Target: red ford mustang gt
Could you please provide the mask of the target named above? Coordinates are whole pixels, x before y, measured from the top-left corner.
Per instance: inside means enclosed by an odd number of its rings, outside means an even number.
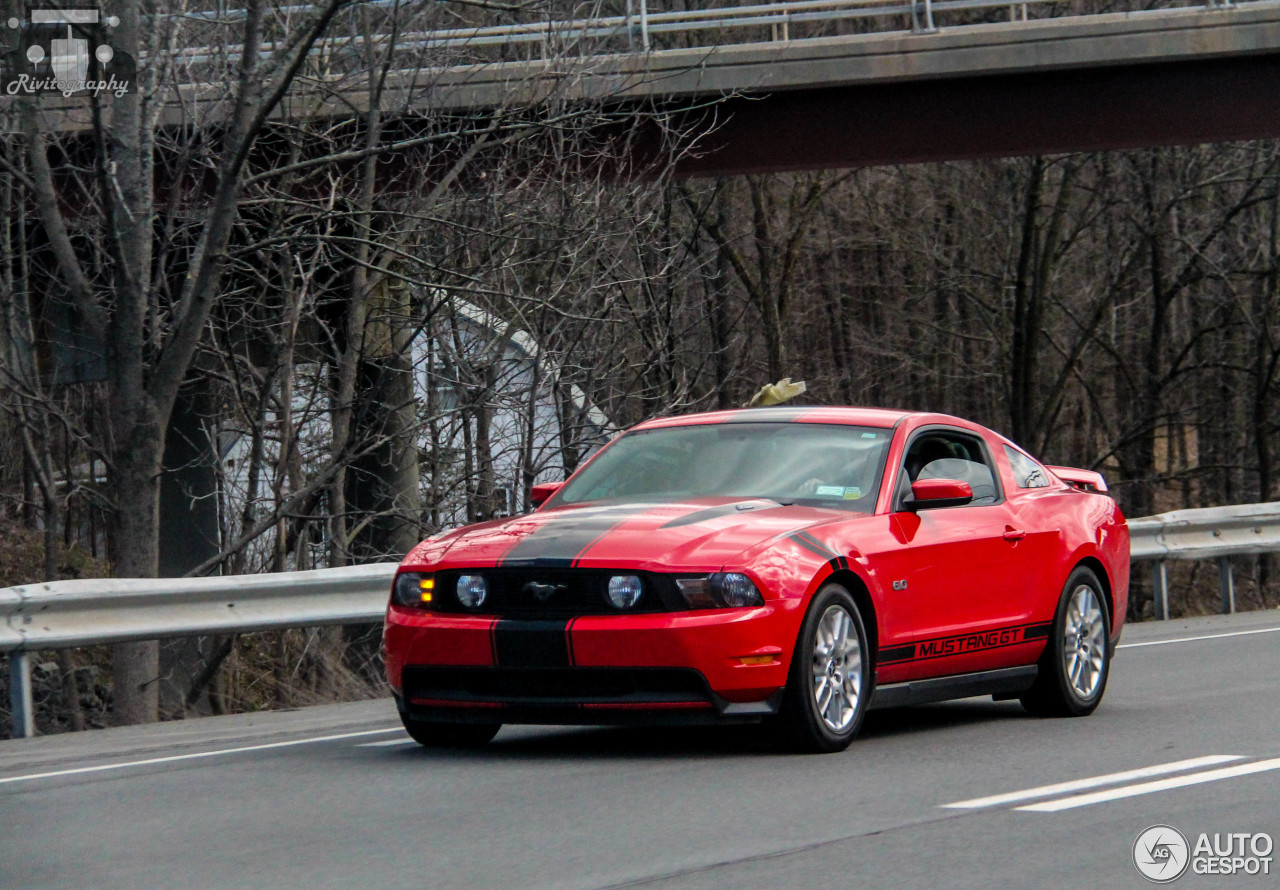
[[[989,694],[998,699],[1017,698],[1035,714],[1077,716],[1093,712],[1103,694],[1128,600],[1129,538],[1125,521],[1099,473],[1041,465],[1010,441],[974,423],[944,415],[826,407],[772,407],[659,419],[639,425],[611,442],[564,483],[536,487],[537,512],[453,530],[426,540],[406,557],[394,582],[384,633],[385,668],[407,731],[423,745],[483,744],[505,723],[773,722],[800,750],[835,751],[849,745],[868,709]]]

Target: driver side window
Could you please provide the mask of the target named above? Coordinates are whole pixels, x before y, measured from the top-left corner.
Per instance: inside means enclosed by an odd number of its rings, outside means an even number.
[[[929,430],[918,436],[911,444],[904,459],[903,470],[899,475],[899,498],[909,497],[911,483],[923,479],[949,479],[968,483],[973,493],[972,505],[992,504],[999,500],[999,492],[992,469],[978,440],[971,436],[940,430]]]

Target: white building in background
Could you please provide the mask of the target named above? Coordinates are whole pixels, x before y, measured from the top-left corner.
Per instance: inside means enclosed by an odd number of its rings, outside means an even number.
[[[442,529],[467,522],[468,481],[477,477],[478,404],[487,412],[489,449],[498,514],[527,511],[523,484],[526,466],[532,468],[535,482],[557,481],[566,475],[562,451],[567,438],[582,460],[618,430],[575,384],[559,387],[559,370],[529,333],[464,299],[448,297],[413,339],[411,350],[418,419],[419,483],[424,515]],[[242,418],[228,418],[219,431],[220,514],[224,547],[275,510],[277,485],[283,469],[287,483],[280,488],[285,497],[310,482],[329,462],[332,448],[327,365],[312,363],[295,366],[289,412],[269,409],[264,417],[266,434],[257,446],[256,473],[252,429]],[[285,568],[307,568],[324,564],[326,545],[323,523],[310,522],[303,545],[290,548]],[[269,530],[250,546],[246,568],[251,571],[269,567],[277,545],[277,529]],[[294,439],[297,452],[282,462],[282,445]]]

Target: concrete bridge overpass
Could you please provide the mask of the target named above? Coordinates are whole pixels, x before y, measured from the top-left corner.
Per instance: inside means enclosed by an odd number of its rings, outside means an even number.
[[[692,48],[639,47],[631,18],[420,32],[414,37],[418,51],[460,45],[503,48],[558,36],[570,48],[551,57],[425,69],[419,66],[393,73],[381,100],[384,110],[459,112],[523,104],[554,95],[558,101],[601,100],[614,104],[655,103],[694,127],[716,126],[676,171],[687,176],[887,164],[1280,137],[1280,4],[1277,0],[1099,15],[1078,15],[949,27],[926,27],[953,8],[1017,10],[999,0],[952,0],[894,5],[868,0],[797,0],[793,2],[682,13],[653,13],[647,18],[652,32],[689,34],[715,24],[719,29]],[[368,75],[347,71],[293,92],[278,112],[283,116],[349,117],[368,108]],[[804,19],[804,9],[822,16],[896,16],[914,29],[797,39],[785,22]],[[183,87],[182,101],[170,103],[161,121],[189,124],[192,115],[216,120],[226,89],[209,84]],[[58,130],[82,130],[90,126],[89,111],[79,99],[56,108]],[[728,43],[739,21],[776,40]],[[624,33],[633,50],[618,52],[618,35]]]
[[[576,88],[583,95],[613,95],[675,102],[725,94],[723,103],[685,116],[718,119],[717,129],[702,142],[700,156],[681,161],[677,172],[691,176],[919,162],[1280,137],[1280,3],[1262,2],[1239,5],[1019,21],[914,32],[882,33],[657,52],[641,58],[619,55],[605,58]],[[523,66],[506,65],[452,72],[440,83],[442,102],[463,106],[499,102],[507,83],[522,83]]]

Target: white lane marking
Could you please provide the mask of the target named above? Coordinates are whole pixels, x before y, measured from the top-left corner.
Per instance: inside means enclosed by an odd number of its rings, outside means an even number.
[[[417,744],[412,738],[399,738],[395,739],[362,743],[356,745],[353,747],[366,748],[400,746],[412,744]]]
[[[1280,627],[1274,627],[1233,632],[1228,632],[1181,638],[1145,642],[1129,643],[1122,643],[1117,648],[1122,649],[1154,646],[1222,638],[1267,633],[1280,632]]]
[[[1226,779],[1272,770],[1280,769],[1280,758],[1277,758],[1197,773],[1150,782],[1033,804],[1016,808],[1023,811],[1054,812],[1181,787]]]
[[[401,727],[345,733],[311,738],[184,754],[117,763],[67,769],[27,775],[0,778],[0,785],[40,779],[121,769],[129,767],[149,765],[197,759],[237,753],[258,751],[382,734],[393,732],[403,732]]]
[[[1238,755],[1211,755],[1206,756],[1049,785],[947,804],[943,808],[972,809],[996,806],[1042,797],[1046,797],[1177,772],[1244,759]]]

